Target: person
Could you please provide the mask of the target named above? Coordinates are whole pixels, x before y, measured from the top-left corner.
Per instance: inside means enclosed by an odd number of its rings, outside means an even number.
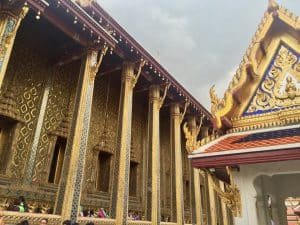
[[[83,215],[84,217],[83,208],[80,204],[79,212],[79,216],[83,217]]]
[[[105,216],[103,212],[103,208],[100,208],[98,213],[98,217],[103,218],[105,218]]]
[[[4,217],[1,217],[0,220],[0,225],[5,225]]]
[[[44,218],[43,217],[40,221],[40,225],[47,225],[48,223],[48,219]]]
[[[16,225],[29,225],[29,224],[28,220],[24,220],[19,223]]]
[[[69,220],[65,220],[63,223],[63,225],[71,225],[71,221]]]
[[[19,196],[19,200],[18,198],[19,202],[19,207],[18,205],[19,208],[19,212],[27,212],[27,206],[25,200],[25,198],[23,196]]]
[[[140,215],[136,212],[134,216],[134,220],[140,220]]]
[[[79,223],[74,223],[72,224],[70,220],[65,220],[63,223],[63,225],[79,225]]]
[[[133,214],[130,210],[128,216],[128,220],[133,220],[134,219]]]
[[[94,213],[95,214],[93,209],[91,209],[89,215],[89,217],[94,217]]]

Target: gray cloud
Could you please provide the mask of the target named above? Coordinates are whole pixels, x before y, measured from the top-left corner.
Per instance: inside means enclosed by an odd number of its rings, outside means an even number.
[[[240,62],[245,51],[267,7],[267,0],[182,0],[99,0],[99,4],[104,8],[140,43],[181,83],[206,107],[210,109],[209,89],[215,83],[217,93],[222,96]],[[278,2],[295,13],[300,16],[300,0],[278,0]]]

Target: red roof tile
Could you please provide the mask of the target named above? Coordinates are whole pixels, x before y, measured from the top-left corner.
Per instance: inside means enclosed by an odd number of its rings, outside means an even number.
[[[234,135],[228,135],[220,139],[213,144],[205,148],[205,147],[200,151],[196,151],[195,154],[215,153],[220,152],[231,151],[246,150],[246,149],[251,151],[251,149],[264,147],[269,150],[273,147],[277,147],[283,145],[300,143],[300,127],[284,129],[277,130],[263,131],[265,132],[259,131],[255,131],[251,133]]]

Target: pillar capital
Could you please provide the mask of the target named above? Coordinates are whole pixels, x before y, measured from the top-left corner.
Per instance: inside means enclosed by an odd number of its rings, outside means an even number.
[[[126,82],[130,83],[132,89],[133,89],[138,80],[139,77],[141,73],[142,67],[144,66],[145,62],[143,59],[138,65],[138,68],[136,68],[136,63],[128,61],[124,61],[123,63],[122,70],[122,82]],[[137,73],[135,73],[135,69],[137,69]]]
[[[201,133],[201,138],[204,138],[209,136],[209,127],[207,126],[202,126],[201,128],[200,135]]]
[[[97,62],[98,55],[97,51],[90,49],[92,50],[87,50],[91,52],[92,57],[91,61],[91,65],[93,69],[93,71],[91,73],[91,81],[92,83],[95,79],[100,67],[104,57],[106,55],[108,48],[108,46],[104,45],[99,52],[99,58]]]
[[[134,75],[135,64],[133,62],[125,61],[124,60],[122,67],[122,78],[121,76],[122,82],[130,82],[128,83],[132,84],[132,88],[133,88],[136,81],[135,80],[135,73]]]
[[[158,85],[151,85],[149,89],[149,101],[151,102],[155,101],[159,101],[160,99],[160,86]]]
[[[172,117],[176,116],[180,116],[181,115],[180,108],[180,103],[175,102],[171,104],[170,107],[170,112]]]
[[[197,119],[196,115],[192,114],[187,114],[189,115],[186,115],[187,122],[190,127],[196,127],[197,125],[196,117]]]
[[[179,120],[180,124],[181,124],[183,120],[187,110],[187,108],[189,104],[189,102],[185,102],[184,108],[182,113],[180,109],[181,104],[177,102],[171,104],[170,109],[171,118],[179,118]]]

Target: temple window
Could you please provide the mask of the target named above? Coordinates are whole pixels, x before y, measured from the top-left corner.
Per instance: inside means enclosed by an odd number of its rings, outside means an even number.
[[[5,174],[6,172],[6,167],[7,167],[12,148],[13,135],[15,126],[15,123],[5,119],[1,118],[0,125],[0,174]]]
[[[129,184],[129,196],[131,196],[136,197],[137,195],[137,175],[138,163],[131,161],[130,163],[130,167]]]
[[[61,137],[57,137],[53,154],[52,158],[50,171],[48,181],[50,183],[59,184],[60,179],[63,165],[65,152],[66,144],[67,141],[66,138]]]
[[[98,191],[107,192],[109,192],[110,174],[111,164],[111,154],[103,151],[100,151],[98,157],[98,164],[97,188]]]

